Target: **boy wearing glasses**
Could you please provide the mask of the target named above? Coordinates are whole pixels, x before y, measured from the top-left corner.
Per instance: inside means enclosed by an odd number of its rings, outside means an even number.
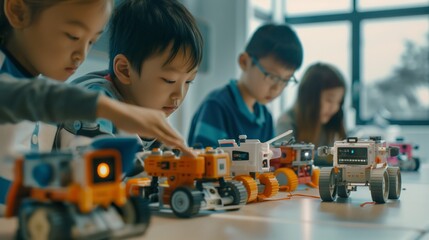
[[[301,43],[295,32],[288,25],[280,25],[268,24],[261,27],[254,33],[245,50],[238,58],[238,63],[242,71],[240,79],[231,81],[225,86],[211,92],[203,102],[193,117],[188,138],[189,146],[199,145],[217,147],[219,139],[234,139],[238,142],[239,135],[245,134],[250,139],[259,139],[262,143],[274,137],[274,126],[272,116],[265,105],[279,96],[287,85],[297,82],[293,73],[301,66],[303,58],[303,51]]]

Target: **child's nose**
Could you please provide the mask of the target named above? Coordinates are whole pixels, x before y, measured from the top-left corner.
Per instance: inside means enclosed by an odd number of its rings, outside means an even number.
[[[173,98],[176,99],[183,99],[184,95],[186,92],[186,86],[184,85],[178,85],[178,86],[175,90],[173,94]]]
[[[83,59],[82,55],[77,51],[73,53],[72,58],[73,63],[77,65],[81,63],[80,62],[84,61],[83,60]]]
[[[73,54],[73,61],[83,62],[87,55],[89,51],[90,47],[89,43],[85,43],[80,45],[79,49],[76,50]]]

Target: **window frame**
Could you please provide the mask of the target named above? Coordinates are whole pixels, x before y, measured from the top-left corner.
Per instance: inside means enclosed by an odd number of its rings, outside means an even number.
[[[352,0],[352,8],[351,12],[338,13],[332,14],[316,14],[288,17],[286,13],[283,13],[283,19],[286,24],[294,25],[303,24],[308,24],[327,23],[339,21],[345,21],[350,23],[351,27],[351,62],[352,78],[351,95],[352,105],[356,109],[355,122],[356,125],[367,125],[372,123],[372,121],[361,118],[360,90],[361,68],[362,68],[361,61],[362,56],[361,41],[362,36],[361,27],[362,21],[374,19],[384,19],[401,17],[420,16],[427,15],[429,18],[429,6],[388,9],[370,10],[364,11],[358,10],[357,1],[359,0]],[[429,119],[423,120],[402,120],[386,119],[390,124],[407,125],[429,125]],[[255,17],[267,21],[272,21],[273,16],[255,8],[254,13]],[[283,2],[288,0],[279,0]]]

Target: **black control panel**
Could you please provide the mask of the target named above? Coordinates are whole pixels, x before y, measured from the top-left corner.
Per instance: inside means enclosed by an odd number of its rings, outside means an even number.
[[[299,160],[304,161],[308,161],[312,160],[313,156],[313,150],[311,149],[305,149],[301,150],[301,159]]]
[[[235,161],[246,161],[250,159],[249,156],[249,152],[239,151],[235,150],[233,151],[232,152],[232,160]]]
[[[357,147],[337,147],[338,164],[344,164],[363,165],[367,165],[368,163],[368,150],[367,148]]]

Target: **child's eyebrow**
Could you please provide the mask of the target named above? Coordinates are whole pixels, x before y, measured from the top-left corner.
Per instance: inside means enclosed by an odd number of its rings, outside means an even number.
[[[84,29],[84,30],[89,31],[90,31],[89,27],[84,23],[80,21],[76,20],[68,20],[66,23],[66,24],[71,25],[77,26]],[[104,29],[100,30],[97,34],[98,35],[102,34],[104,31]]]

